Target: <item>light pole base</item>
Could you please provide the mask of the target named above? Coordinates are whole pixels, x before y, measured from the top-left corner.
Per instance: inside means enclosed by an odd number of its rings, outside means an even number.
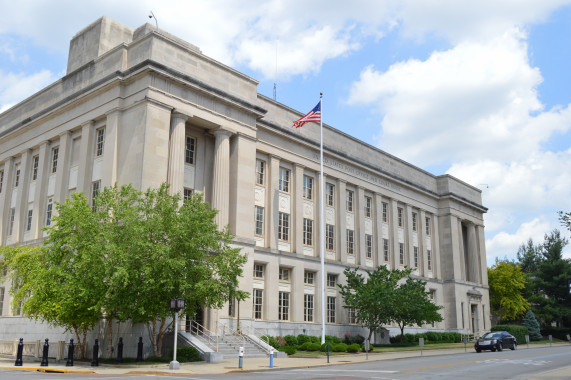
[[[180,365],[178,361],[174,360],[170,362],[169,367],[170,370],[176,370],[180,369]]]

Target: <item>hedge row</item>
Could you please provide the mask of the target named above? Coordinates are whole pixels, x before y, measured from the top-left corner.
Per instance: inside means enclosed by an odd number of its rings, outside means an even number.
[[[425,343],[429,344],[434,343],[458,343],[462,341],[462,334],[458,333],[450,332],[424,332],[426,333],[408,334],[410,333],[405,334],[402,343],[418,343],[419,338],[424,338]],[[391,343],[401,343],[401,336],[400,335],[389,338]]]
[[[491,331],[505,331],[509,333],[514,336],[519,344],[525,344],[525,336],[529,334],[528,328],[524,326],[518,325],[496,325],[491,328]]]
[[[541,329],[541,335],[544,337],[548,337],[550,334],[554,338],[562,340],[567,341],[567,337],[568,333],[571,337],[571,328],[546,327]]]

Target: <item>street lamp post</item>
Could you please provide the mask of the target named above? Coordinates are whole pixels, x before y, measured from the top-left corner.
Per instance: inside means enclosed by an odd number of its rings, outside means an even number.
[[[170,309],[175,311],[175,323],[174,338],[174,342],[173,361],[170,362],[169,367],[170,370],[178,370],[180,367],[179,363],[176,359],[177,349],[178,323],[178,314],[180,310],[185,308],[185,300],[181,298],[174,298],[170,300]]]

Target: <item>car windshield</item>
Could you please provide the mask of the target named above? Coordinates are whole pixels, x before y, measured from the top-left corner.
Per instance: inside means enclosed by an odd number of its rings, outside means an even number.
[[[499,338],[501,337],[501,333],[495,333],[489,332],[491,333],[487,333],[483,336],[481,337],[484,339]]]

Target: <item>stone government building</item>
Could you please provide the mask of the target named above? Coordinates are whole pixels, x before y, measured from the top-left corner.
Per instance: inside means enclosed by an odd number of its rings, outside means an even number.
[[[55,202],[63,202],[71,193],[81,191],[92,197],[104,186],[132,183],[137,189],[156,187],[166,180],[174,190],[186,195],[199,191],[218,212],[218,225],[228,225],[236,237],[234,242],[248,258],[239,288],[251,292],[251,298],[237,306],[233,301],[222,310],[205,310],[193,318],[210,329],[235,328],[238,309],[242,328],[253,327],[270,335],[307,334],[320,335],[321,302],[319,288],[322,276],[326,276],[326,334],[367,333],[355,323],[354,311],[345,309],[336,285],[345,281],[343,270],[348,267],[374,268],[380,264],[393,268],[414,267],[414,275],[425,280],[435,303],[443,306],[443,322],[421,327],[425,329],[480,333],[490,327],[483,215],[487,210],[482,204],[480,190],[448,175],[435,176],[324,124],[326,257],[326,273],[321,273],[319,253],[319,126],[310,123],[297,130],[290,125],[303,114],[258,93],[257,81],[202,54],[199,48],[148,24],[133,30],[104,16],[75,35],[71,42],[66,76],[0,115],[0,241],[2,245],[37,244],[43,239],[42,227],[50,224]],[[0,339],[14,339],[14,331],[24,331],[32,339],[44,339],[47,328],[23,328],[31,323],[10,307],[9,282],[0,283]]]

